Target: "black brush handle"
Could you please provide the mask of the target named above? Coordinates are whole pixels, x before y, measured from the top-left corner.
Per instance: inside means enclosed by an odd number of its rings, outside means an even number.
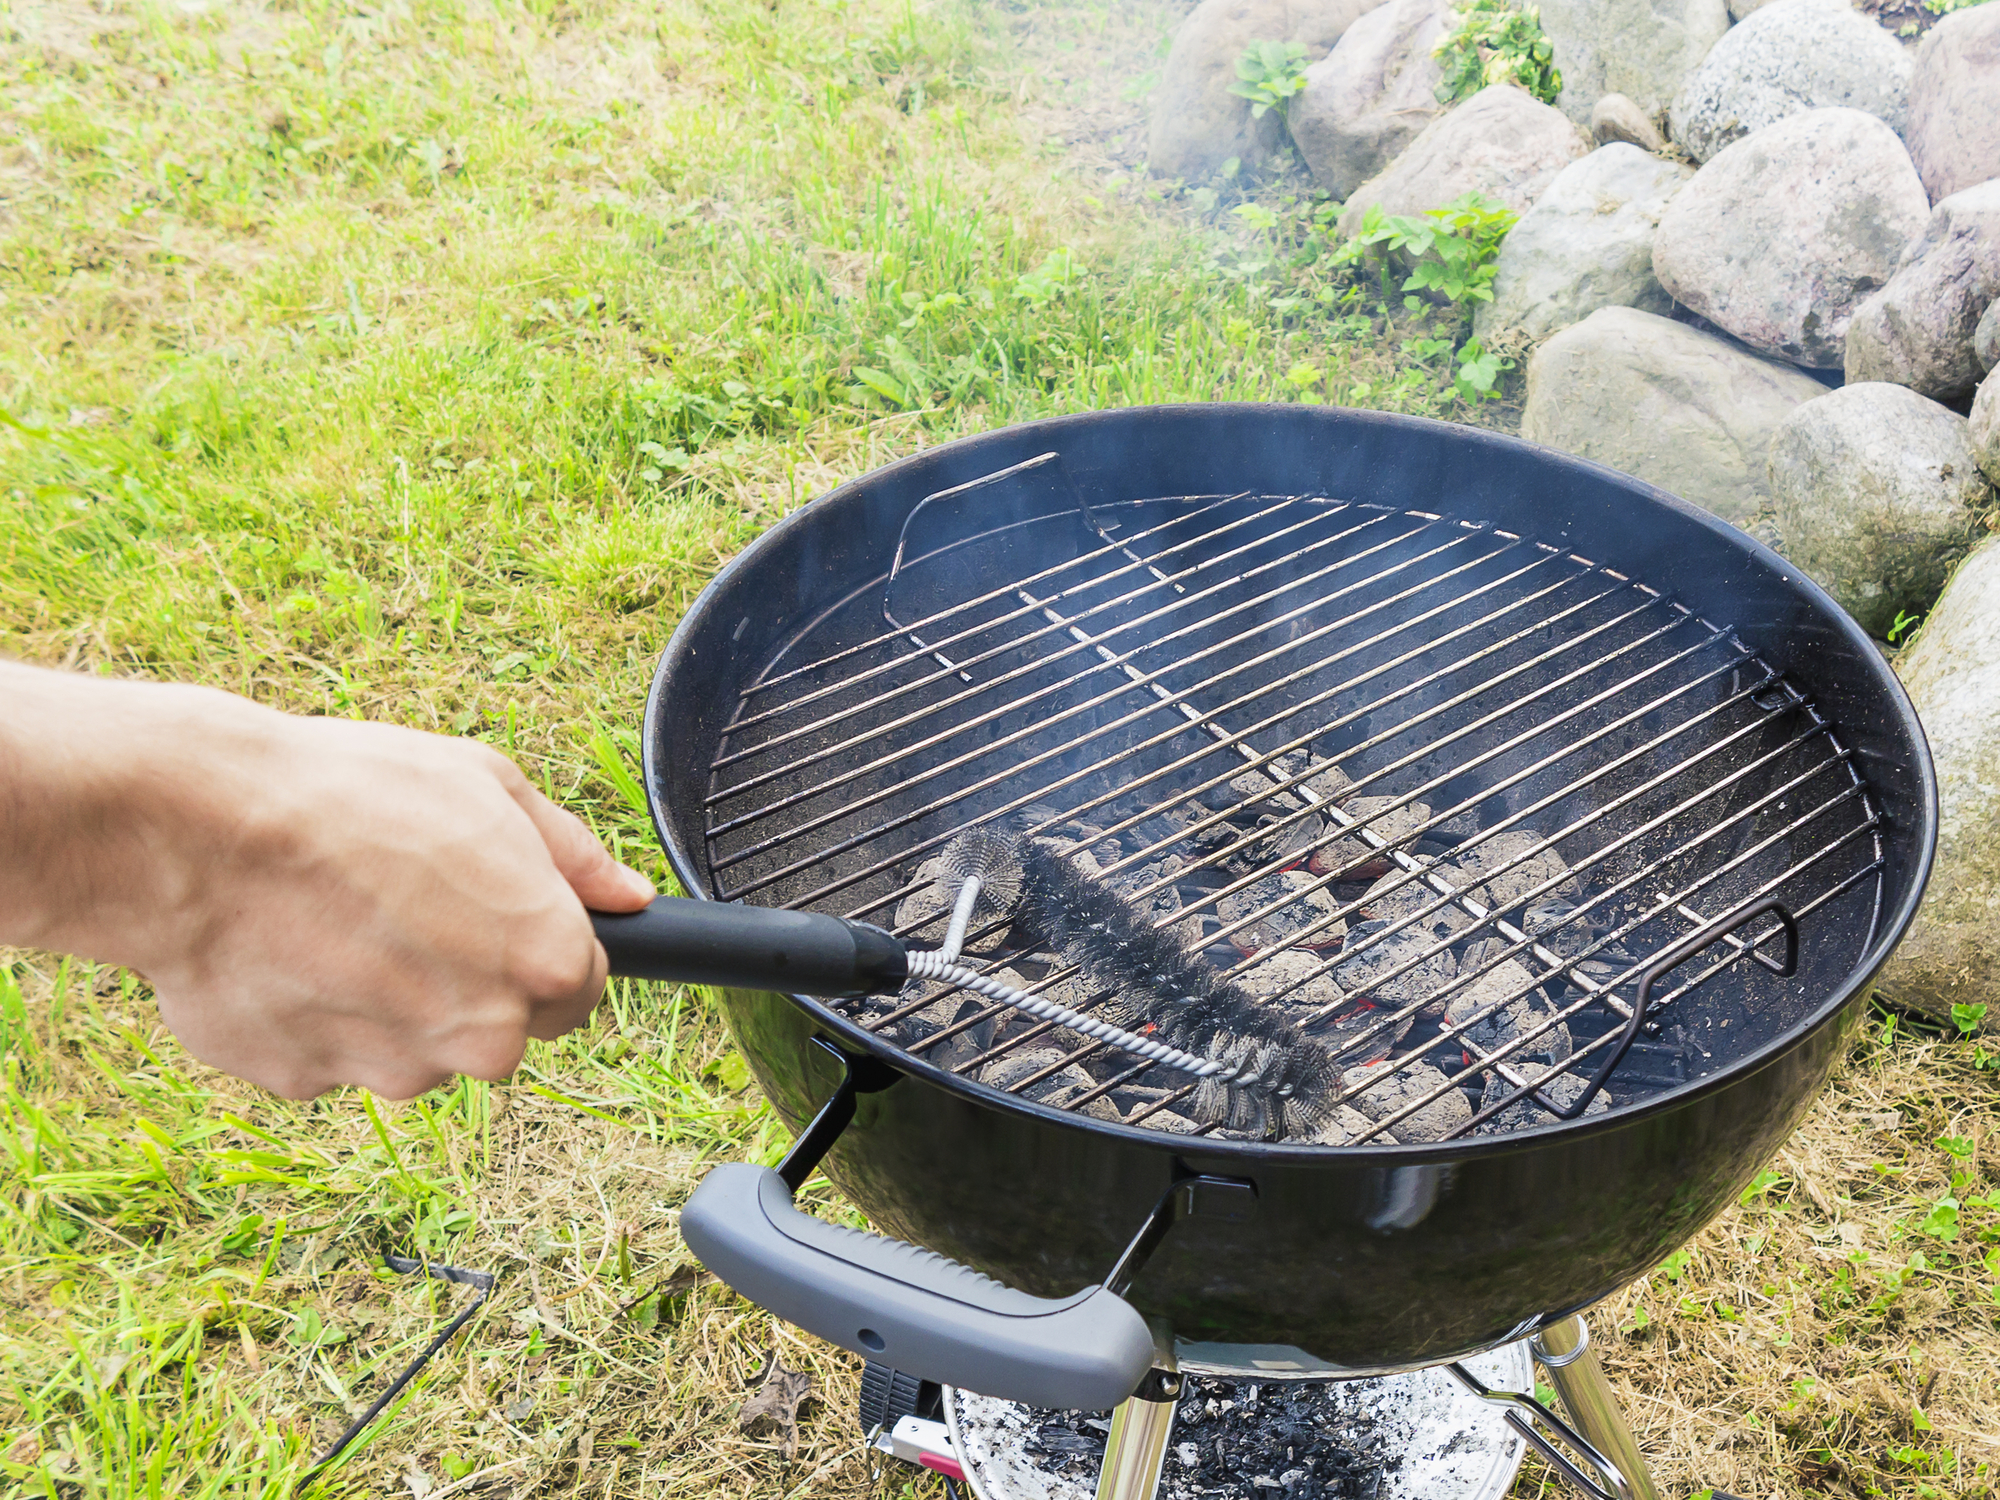
[[[641,911],[626,914],[590,913],[594,931],[609,955],[611,975],[836,998],[897,989],[908,975],[904,944],[881,928],[820,913],[791,911],[677,897],[659,897]]]

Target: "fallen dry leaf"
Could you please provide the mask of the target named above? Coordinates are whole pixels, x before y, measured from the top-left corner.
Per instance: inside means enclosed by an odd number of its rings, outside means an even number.
[[[798,1416],[801,1405],[814,1394],[814,1381],[809,1372],[787,1370],[779,1361],[774,1347],[767,1356],[761,1372],[762,1383],[741,1408],[738,1419],[740,1432],[752,1437],[778,1436],[784,1456],[788,1460],[794,1455],[798,1437]]]

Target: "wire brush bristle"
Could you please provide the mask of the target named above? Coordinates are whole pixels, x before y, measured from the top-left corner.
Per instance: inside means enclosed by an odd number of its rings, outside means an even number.
[[[1251,994],[1229,981],[1168,931],[1154,926],[1117,893],[1077,868],[1050,842],[977,828],[959,836],[942,851],[947,877],[957,882],[976,875],[997,901],[1011,891],[1007,910],[1018,930],[1079,969],[1092,985],[1114,991],[1100,1013],[1122,1026],[1223,1064],[1226,1072],[1203,1081],[1195,1100],[1202,1118],[1246,1130],[1310,1134],[1326,1123],[1340,1077],[1335,1055],[1262,1008]]]

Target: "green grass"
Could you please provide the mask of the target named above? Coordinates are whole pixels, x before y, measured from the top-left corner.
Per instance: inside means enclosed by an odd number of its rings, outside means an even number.
[[[204,680],[301,712],[363,715],[489,738],[648,872],[664,877],[631,775],[648,666],[704,580],[763,526],[836,483],[924,444],[1053,412],[1174,399],[1330,400],[1502,423],[1508,408],[1455,395],[1457,315],[1412,316],[1383,277],[1331,255],[1305,182],[1154,184],[1138,170],[1148,82],[1185,0],[1022,5],[785,0],[232,7],[109,1],[0,10],[0,651],[89,670]],[[589,1030],[532,1051],[507,1086],[463,1085],[396,1107],[347,1093],[302,1106],[269,1099],[180,1055],[132,976],[28,953],[0,955],[0,1495],[280,1495],[466,1295],[379,1269],[385,1249],[500,1273],[492,1303],[327,1483],[329,1492],[629,1496],[902,1494],[909,1471],[873,1475],[850,1416],[856,1365],[692,1276],[674,1215],[709,1161],[780,1152],[784,1139],[699,993],[617,984]],[[1724,1225],[1704,1240],[1674,1291],[1638,1289],[1658,1334],[1603,1332],[1643,1433],[1678,1452],[1793,1395],[1752,1383],[1690,1417],[1685,1367],[1646,1385],[1649,1349],[1735,1347],[1675,1341],[1680,1298],[1761,1267],[1807,1288],[1858,1370],[1969,1339],[1961,1371],[1995,1350],[1981,1210],[1968,1209],[1950,1263],[1898,1284],[1929,1321],[1839,1303],[1828,1266]],[[1832,1379],[1769,1453],[1728,1450],[1742,1490],[1983,1494],[1991,1377],[1963,1373],[1931,1393],[1924,1460],[1891,1460],[1867,1400]],[[746,1381],[772,1349],[824,1389],[793,1457],[736,1431]],[[1896,1043],[1896,1079],[1934,1057],[1942,1131],[1975,1138],[1990,1083],[1954,1043]],[[1921,1200],[1857,1198],[1864,1248],[1908,1259],[1891,1233],[1939,1196],[1923,1173]]]

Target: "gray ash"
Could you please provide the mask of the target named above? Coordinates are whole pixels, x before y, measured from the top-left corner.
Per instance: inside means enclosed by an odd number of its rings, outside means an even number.
[[[1374,1500],[1401,1458],[1366,1406],[1340,1398],[1353,1383],[1302,1382],[1252,1383],[1191,1376],[1177,1409],[1162,1472],[1160,1500],[1198,1500],[1214,1496],[1266,1495],[1272,1500]],[[1104,1413],[1040,1411],[1031,1415],[1024,1451],[1043,1470],[1095,1478],[1102,1464],[1110,1422]]]

